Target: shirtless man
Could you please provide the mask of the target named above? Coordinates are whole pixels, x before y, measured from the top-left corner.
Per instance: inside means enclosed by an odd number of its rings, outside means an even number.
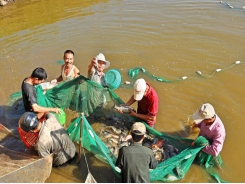
[[[55,84],[55,83],[63,81],[68,81],[73,79],[79,76],[80,74],[80,72],[78,68],[74,65],[73,66],[74,58],[74,52],[71,50],[67,50],[64,52],[64,56],[63,58],[65,62],[66,63],[61,66],[61,75],[57,78],[51,81],[51,83]]]

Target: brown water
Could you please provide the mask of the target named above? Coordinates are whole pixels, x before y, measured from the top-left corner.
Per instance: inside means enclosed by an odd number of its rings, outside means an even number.
[[[63,52],[68,49],[72,49],[75,53],[75,64],[80,70],[82,74],[86,76],[87,67],[92,57],[101,52],[105,54],[107,60],[111,61],[111,68],[116,68],[121,71],[124,81],[128,79],[127,73],[130,68],[137,67],[143,67],[154,75],[163,77],[169,80],[179,79],[183,76],[188,76],[186,80],[174,83],[160,83],[142,75],[155,88],[159,95],[160,103],[157,122],[155,129],[161,132],[173,132],[186,137],[195,138],[197,134],[189,134],[187,119],[203,103],[208,102],[214,105],[217,113],[222,119],[226,129],[227,135],[221,155],[226,167],[225,172],[220,173],[221,177],[231,182],[245,182],[244,167],[245,163],[244,158],[245,148],[242,143],[245,138],[244,110],[245,99],[244,95],[245,59],[245,9],[241,9],[245,4],[244,0],[233,0],[226,2],[235,8],[230,8],[224,3],[213,1],[151,0],[131,1],[127,0],[109,1],[99,1],[91,0],[83,1],[77,0],[69,1],[59,0],[55,1],[21,0],[0,8],[1,19],[0,24],[0,78],[1,82],[0,95],[0,102],[3,107],[6,103],[9,95],[20,90],[20,86],[23,78],[30,76],[33,69],[39,66],[45,68],[48,74],[48,82],[60,74],[60,67],[57,63],[63,56]],[[64,168],[54,169],[47,182],[84,182],[87,174],[85,162],[80,167],[68,166]],[[106,164],[100,162],[88,153],[89,168],[92,174],[98,182],[120,182]],[[186,176],[178,182],[207,182],[211,181],[210,177],[200,165],[192,165]],[[126,102],[132,93],[132,89],[119,89],[115,92]],[[210,75],[218,68],[227,69],[215,74],[207,79],[195,73],[198,71]],[[229,68],[234,62],[239,60],[243,63]]]

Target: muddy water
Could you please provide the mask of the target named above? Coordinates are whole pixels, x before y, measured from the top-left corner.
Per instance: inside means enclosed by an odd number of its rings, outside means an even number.
[[[62,58],[63,52],[67,49],[72,49],[75,53],[75,64],[80,70],[82,74],[86,76],[87,67],[92,57],[100,52],[104,53],[107,60],[111,61],[111,68],[116,68],[121,71],[124,81],[129,79],[127,73],[130,68],[137,67],[143,67],[152,74],[163,77],[169,80],[175,80],[187,75],[187,80],[168,83],[158,82],[140,74],[158,91],[160,103],[156,129],[161,132],[168,132],[187,137],[195,138],[198,132],[190,132],[188,118],[203,103],[208,102],[214,105],[217,113],[222,119],[226,129],[227,135],[221,155],[225,163],[226,171],[219,174],[223,178],[232,182],[245,182],[243,167],[245,163],[243,156],[245,150],[243,143],[245,136],[243,132],[245,128],[243,115],[245,100],[244,95],[245,59],[244,44],[245,12],[242,8],[245,4],[243,0],[232,0],[228,2],[233,8],[229,7],[226,2],[212,1],[182,1],[178,0],[130,1],[83,1],[75,0],[68,3],[64,0],[52,1],[22,0],[0,8],[1,19],[0,24],[0,78],[1,82],[0,95],[1,106],[5,106],[11,94],[20,90],[20,86],[23,79],[31,74],[34,68],[39,66],[45,68],[48,74],[48,82],[60,74],[60,65],[56,63]],[[47,182],[84,182],[87,174],[85,162],[81,167],[69,166],[65,168],[55,168]],[[102,163],[88,153],[88,160],[91,172],[98,182],[120,182],[106,164]],[[179,182],[207,182],[211,181],[210,177],[203,168],[197,165],[192,165],[186,176]],[[132,93],[132,89],[117,89],[116,92],[125,102]],[[197,71],[201,72],[205,77],[198,75]],[[233,66],[236,61],[241,61],[241,63]],[[215,72],[216,69],[223,69],[219,72]]]

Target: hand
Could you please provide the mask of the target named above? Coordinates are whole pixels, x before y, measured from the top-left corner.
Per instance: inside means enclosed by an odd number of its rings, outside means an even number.
[[[130,108],[131,111],[129,115],[137,117],[137,114],[133,108]]]
[[[52,112],[53,110],[53,112],[61,114],[62,112],[60,108],[53,108]]]
[[[91,65],[95,66],[96,68],[98,63],[97,61],[97,58],[95,56],[91,61]]]
[[[195,145],[195,141],[194,140],[191,144],[191,146],[194,146]]]
[[[119,109],[116,110],[121,114],[123,114],[123,112]]]
[[[52,79],[50,83],[52,84],[56,84],[57,82],[56,78],[55,80],[54,78],[53,81]]]
[[[132,135],[128,135],[121,140],[123,141],[127,141],[131,139],[132,139]]]
[[[123,114],[123,113],[120,109],[116,110],[121,114]],[[119,107],[126,106],[126,104],[120,104]]]

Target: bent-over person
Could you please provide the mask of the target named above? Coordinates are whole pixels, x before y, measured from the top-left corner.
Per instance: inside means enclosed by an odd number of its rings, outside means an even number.
[[[36,114],[32,112],[25,112],[21,117],[19,121],[19,128],[23,130],[25,132],[30,132],[37,133],[38,137],[37,136],[36,142],[34,146],[40,157],[44,157],[50,155],[48,154],[54,153],[53,160],[53,166],[62,166],[74,160],[75,158],[76,149],[74,144],[70,139],[66,131],[61,125],[58,121],[54,114],[50,113],[46,115],[46,120],[41,123]]]

